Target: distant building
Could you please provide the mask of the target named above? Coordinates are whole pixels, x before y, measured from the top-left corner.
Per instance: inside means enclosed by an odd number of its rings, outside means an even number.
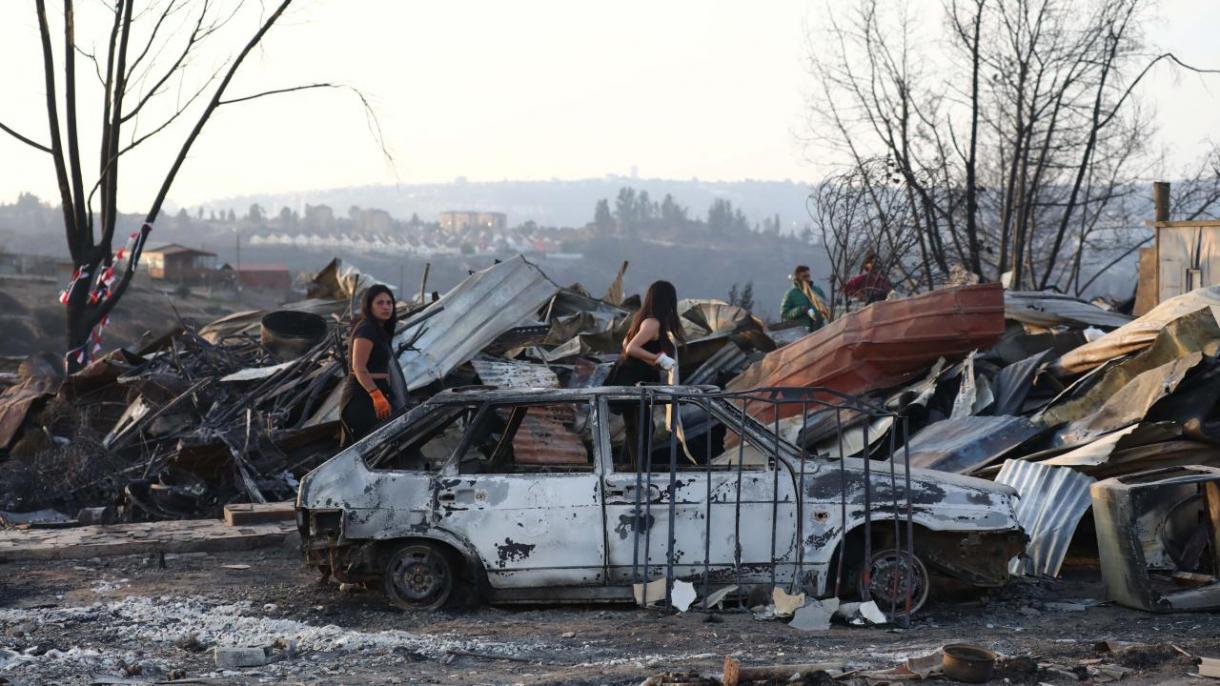
[[[198,283],[207,281],[216,268],[216,253],[209,252],[171,243],[157,246],[144,248],[141,258],[150,277],[154,279],[168,281],[174,283]]]
[[[235,268],[227,264],[222,269],[231,271],[237,284],[246,289],[273,290],[289,290],[292,285],[292,274],[286,266],[279,264],[255,263],[251,264],[245,264]]]
[[[324,204],[319,205],[306,205],[303,221],[304,228],[314,231],[332,231],[336,228],[337,224],[333,209]]]
[[[442,230],[451,233],[459,233],[472,228],[477,228],[497,230],[504,230],[507,226],[507,217],[505,213],[497,212],[455,211],[440,212],[439,221]]]

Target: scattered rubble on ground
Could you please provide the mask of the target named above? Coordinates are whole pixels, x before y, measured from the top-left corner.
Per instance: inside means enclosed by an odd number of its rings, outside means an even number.
[[[799,338],[719,300],[684,300],[679,307],[688,343],[679,357],[680,379],[735,389],[777,386],[818,387],[828,403],[843,392],[895,414],[901,421],[876,422],[848,408],[759,417],[811,456],[909,460],[912,466],[996,480],[1020,493],[1018,518],[1029,537],[1024,556],[1011,562],[1010,571],[1039,578],[1058,577],[1077,531],[1096,532],[1101,571],[1110,601],[1152,612],[1220,607],[1220,287],[1203,288],[1165,301],[1138,319],[1058,294],[1005,292],[997,284],[945,288],[903,300],[884,301],[841,316],[821,330]],[[299,479],[338,450],[338,389],[346,367],[344,340],[354,300],[369,278],[334,261],[318,274],[307,299],[274,311],[233,314],[197,329],[182,325],[151,334],[137,350],[115,350],[64,378],[55,361],[34,355],[0,377],[0,521],[37,539],[88,533],[71,525],[219,518],[227,505],[290,500]],[[639,298],[624,298],[620,280],[600,299],[578,285],[561,288],[520,256],[476,273],[434,302],[401,301],[396,353],[417,401],[448,388],[476,385],[584,388],[603,384]],[[1142,660],[1177,659],[1182,651],[1110,646],[1092,663],[1043,663],[1032,657],[999,655],[994,672],[1026,680],[1066,678],[1119,681]],[[888,621],[876,604],[809,598],[777,589],[770,605],[757,608],[756,617],[784,619],[795,630],[823,632],[835,621],[874,625]],[[264,634],[223,648],[202,634],[184,645],[212,646],[218,666],[288,658],[310,643],[273,649]],[[927,658],[858,676],[872,680],[924,678],[936,672]],[[1059,600],[1023,606],[1018,616],[1089,611],[1097,602]],[[680,610],[717,606],[727,594],[701,599],[682,580]],[[665,598],[664,578],[637,589],[640,606]],[[27,660],[27,655],[0,653],[0,671]],[[14,623],[26,615],[0,609],[0,621]],[[1214,676],[1214,661],[1202,661],[1198,673]],[[674,673],[655,683],[675,683],[691,675]],[[49,549],[65,544],[33,541]]]

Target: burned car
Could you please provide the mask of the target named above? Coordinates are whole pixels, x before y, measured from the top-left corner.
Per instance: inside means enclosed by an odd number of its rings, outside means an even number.
[[[1025,540],[1014,514],[1015,490],[992,482],[872,460],[823,458],[808,454],[744,411],[750,399],[704,387],[656,387],[512,390],[477,388],[444,390],[331,459],[301,480],[296,510],[307,559],[329,580],[381,583],[389,599],[404,607],[434,609],[462,597],[498,602],[631,601],[636,585],[661,579],[691,581],[706,594],[732,585],[743,591],[776,585],[813,594],[872,597],[885,609],[913,611],[925,601],[935,573],[980,587],[1005,584],[1010,560]],[[623,416],[635,412],[645,430],[624,438]]]

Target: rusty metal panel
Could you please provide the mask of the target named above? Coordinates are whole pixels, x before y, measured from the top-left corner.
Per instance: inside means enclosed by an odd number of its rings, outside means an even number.
[[[810,387],[819,386],[854,395],[894,386],[918,377],[940,358],[958,359],[976,349],[987,348],[999,340],[1005,329],[1003,291],[999,283],[977,285],[943,289],[905,299],[878,302],[846,315],[789,345],[770,353],[730,382],[728,388],[732,390],[785,386]],[[756,417],[764,421],[771,419],[769,411],[760,403]],[[790,416],[800,408],[789,406],[780,411],[781,417]]]
[[[576,429],[577,417],[576,408],[570,404],[530,406],[526,411],[526,415],[512,440],[514,462],[521,464],[591,465],[589,451],[585,446],[581,435]]]
[[[584,464],[588,462],[587,451],[575,426],[577,422],[576,408],[570,404],[530,406],[512,441],[514,461],[521,464]],[[548,366],[525,363],[510,363],[475,359],[472,363],[483,383],[501,388],[559,388],[558,378]],[[508,411],[500,411],[507,422]]]
[[[1027,559],[1016,561],[1011,571],[1017,573],[1023,569],[1026,573],[1057,577],[1072,538],[1081,519],[1091,506],[1090,487],[1096,480],[1070,468],[1049,466],[1045,464],[1020,460],[1006,460],[995,480],[1017,489],[1020,499],[1015,509],[1017,519],[1029,538],[1026,548]]]
[[[441,379],[455,367],[471,359],[502,333],[529,319],[557,293],[558,287],[537,267],[519,255],[472,275],[413,318],[419,320],[427,319],[414,326],[409,321],[394,339],[395,348],[414,340],[413,349],[401,352],[398,358],[410,391],[418,389]]]

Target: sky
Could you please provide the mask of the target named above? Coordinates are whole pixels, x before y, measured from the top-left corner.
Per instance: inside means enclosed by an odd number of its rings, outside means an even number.
[[[641,178],[772,179],[816,180],[824,171],[818,150],[803,147],[806,95],[814,88],[806,66],[807,35],[825,26],[825,0],[622,0],[597,2],[565,0],[299,0],[247,62],[228,92],[233,96],[305,83],[336,82],[359,88],[375,111],[381,134],[378,138],[358,98],[349,91],[319,90],[275,96],[221,108],[205,130],[170,192],[171,204],[191,206],[222,197],[362,185],[475,180],[575,179],[637,173]],[[1,121],[39,140],[46,138],[45,93],[32,3],[8,1],[0,9]],[[1171,165],[1193,160],[1199,142],[1220,130],[1220,76],[1178,75],[1161,67],[1139,93],[1155,107]],[[1152,41],[1194,64],[1220,68],[1220,44],[1213,32],[1220,23],[1220,0],[1164,0],[1147,30]],[[187,128],[176,124],[123,160],[122,210],[139,212],[150,202]],[[0,202],[10,202],[23,190],[48,198],[56,195],[51,159],[0,133]],[[198,76],[207,64],[235,52],[258,18],[256,12],[238,15],[192,68]],[[109,26],[97,0],[78,0],[78,43],[103,45]],[[938,13],[942,0],[909,0],[912,7]],[[85,83],[81,101],[98,102],[97,86]],[[81,80],[92,79],[91,64],[80,59]],[[147,128],[158,113],[150,108],[141,124]]]

